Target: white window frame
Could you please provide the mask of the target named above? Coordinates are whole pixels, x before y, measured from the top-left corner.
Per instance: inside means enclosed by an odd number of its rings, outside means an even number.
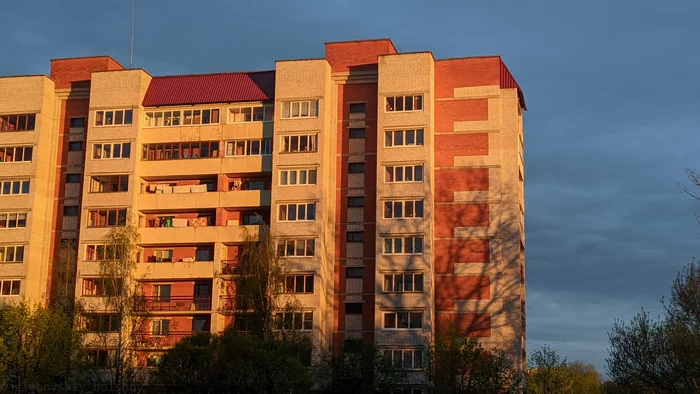
[[[382,251],[384,255],[423,255],[425,248],[424,238],[423,235],[408,235],[404,236],[384,237],[382,244]],[[406,241],[412,242],[412,250],[416,251],[417,241],[420,238],[421,251],[419,252],[406,253]],[[395,253],[397,243],[396,242],[400,240],[401,244],[401,253]],[[387,241],[391,241],[391,251],[387,252]]]
[[[279,204],[278,213],[278,221],[281,222],[300,222],[298,221],[312,222],[316,220],[316,202],[306,202],[304,203],[287,203]],[[314,217],[313,219],[308,219],[309,207],[313,207]],[[294,220],[290,220],[289,209],[293,209],[295,218]],[[304,207],[304,219],[299,219],[300,213],[302,207]],[[283,220],[282,215],[284,209],[284,218]]]
[[[303,168],[301,169],[285,169],[279,170],[278,184],[283,187],[290,186],[299,186],[316,185],[318,182],[318,168]],[[310,184],[311,173],[314,172],[314,182]],[[293,173],[294,175],[295,183],[290,183],[291,178]],[[303,173],[304,175],[305,183],[300,183],[301,178]],[[285,173],[284,177],[286,177],[287,182],[285,183],[282,182],[283,177],[283,173]]]
[[[31,185],[29,179],[12,179],[8,180],[0,180],[0,196],[21,195],[29,195],[29,189]],[[14,186],[17,182],[19,185],[19,193],[15,193],[13,192],[15,188]],[[5,193],[6,186],[4,186],[9,183],[10,184],[9,189],[9,193]],[[26,183],[27,188],[27,192],[25,194],[23,191]]]
[[[0,265],[5,264],[22,263],[25,261],[25,257],[26,249],[25,245],[11,244],[9,245],[0,245]],[[17,260],[18,255],[17,250],[22,250],[21,254],[22,258],[21,260]],[[12,249],[12,260],[8,259],[9,255],[8,250]]]
[[[384,113],[393,112],[416,112],[423,111],[425,107],[424,96],[423,94],[413,94],[407,95],[386,96],[384,100]],[[405,109],[406,105],[405,105],[407,97],[411,97],[411,105],[412,109],[408,110]],[[397,111],[396,106],[397,108],[396,102],[399,97],[402,101],[402,109]],[[416,98],[420,96],[420,109],[415,109],[416,105]],[[389,99],[392,99],[393,103],[392,109],[389,109]]]
[[[393,366],[402,370],[413,371],[422,370],[424,365],[425,355],[425,350],[417,348],[411,349],[387,349],[383,350],[384,356],[391,364]],[[407,353],[411,355],[411,367],[407,368],[405,367]],[[420,366],[416,366],[416,353],[420,353],[421,358]],[[398,354],[400,360],[395,359]],[[399,366],[397,362],[400,362],[400,366]]]
[[[21,279],[2,279],[0,282],[0,297],[19,297],[21,294]],[[12,293],[14,283],[18,283],[17,288],[17,293],[15,294]],[[4,294],[5,286],[6,288],[6,283],[9,283],[8,294]]]
[[[424,219],[425,213],[425,204],[423,199],[416,200],[384,200],[384,212],[383,219],[406,219],[410,220],[415,219]],[[416,208],[419,204],[424,206],[420,209],[423,211],[421,217],[416,215],[417,210]],[[411,207],[414,216],[406,216],[407,207]],[[387,217],[387,204],[391,204],[391,215]],[[397,203],[401,208],[401,216],[396,215],[397,209],[396,211]]]
[[[318,133],[305,133],[301,134],[292,134],[284,135],[280,136],[280,153],[314,153],[318,152]],[[306,141],[307,150],[301,150],[302,139],[305,138],[307,142]],[[296,138],[296,150],[292,150],[292,146]]]
[[[384,273],[383,290],[384,293],[421,293],[425,291],[425,272],[397,272],[393,273]],[[410,276],[411,290],[406,290],[407,277]],[[401,278],[401,283],[402,289],[397,291],[397,279]],[[420,283],[421,290],[416,290],[416,283]],[[389,289],[387,285],[390,282],[391,288]],[[420,276],[420,282],[418,279]]]
[[[397,310],[393,311],[384,311],[382,314],[382,330],[391,331],[415,331],[422,330],[424,326],[424,311],[404,310]],[[411,314],[420,314],[421,318],[421,327],[411,327]],[[399,320],[397,315],[406,313],[407,323],[407,328],[399,328],[398,325]],[[386,315],[394,315],[394,327],[386,327]]]
[[[221,108],[217,107],[209,107],[204,108],[157,110],[144,110],[144,115],[143,128],[149,128],[174,127],[212,125],[218,125],[222,123],[221,118]],[[202,119],[204,118],[204,111],[209,111],[209,123],[202,123]],[[191,123],[185,125],[185,113],[189,111],[191,118]],[[216,122],[212,121],[214,111],[218,111],[218,118]],[[194,123],[196,111],[199,111],[199,123]],[[177,119],[177,124],[173,124],[175,119]],[[169,120],[169,124],[166,125],[166,120]],[[161,124],[157,124],[159,119]]]
[[[151,336],[164,336],[170,334],[170,319],[157,319],[155,320],[151,320]]]
[[[175,250],[171,248],[169,249],[155,249],[153,250],[153,254],[155,261],[153,262],[157,263],[168,262],[173,262],[174,251]],[[169,258],[169,261],[165,260]]]
[[[27,226],[28,211],[2,211],[0,214],[0,224],[4,224],[0,229],[0,230],[13,229],[19,229],[26,228]],[[20,226],[20,217],[23,216],[24,220],[24,225]],[[14,226],[11,227],[10,224],[14,220]],[[10,215],[15,215],[13,220]]]
[[[315,256],[315,248],[316,244],[315,239],[311,238],[302,238],[298,239],[294,238],[288,239],[282,239],[278,240],[277,251],[278,257],[287,258],[307,258]],[[303,247],[304,253],[303,255],[297,255],[297,243],[303,243],[304,249]],[[292,255],[287,254],[289,243],[294,243],[294,254]],[[312,250],[312,254],[307,254],[306,251],[308,250],[309,244],[311,242]],[[280,254],[280,250],[284,251]],[[282,245],[283,249],[280,248]]]
[[[94,120],[93,125],[96,127],[107,127],[130,126],[133,124],[133,109],[111,109],[109,110],[99,110],[95,111],[94,116]],[[107,113],[112,113],[112,124],[105,124],[107,117]],[[116,124],[117,113],[122,112],[122,123]],[[126,114],[130,112],[131,122],[126,124]],[[100,115],[102,118],[99,125],[98,122]]]
[[[425,176],[425,164],[407,164],[405,165],[388,165],[384,166],[384,174],[383,178],[385,183],[420,183],[424,182]],[[416,169],[420,167],[421,180],[415,180]],[[401,174],[402,180],[398,181],[396,180],[397,176],[397,169],[401,168]],[[411,170],[411,176],[412,180],[406,180],[406,174],[409,167]],[[391,180],[387,180],[387,171],[391,171]]]
[[[237,140],[231,140],[225,141],[225,157],[234,157],[257,156],[265,156],[272,155],[272,138],[265,138],[261,139]],[[259,142],[259,154],[252,154],[252,146],[254,142]],[[242,144],[244,153],[242,154],[236,154],[236,148],[238,144]],[[232,148],[229,150],[229,145]]]
[[[0,164],[19,163],[27,163],[32,162],[34,154],[34,146],[30,145],[24,145],[22,146],[0,146],[0,150],[3,154],[3,158],[0,160]],[[11,156],[13,159],[12,161],[8,161],[5,159],[9,156],[6,155],[7,150],[12,150]],[[15,156],[16,158],[18,149],[22,151],[22,160],[15,160]],[[26,160],[26,155],[28,149],[31,153],[31,158],[28,160]]]
[[[227,108],[227,124],[237,124],[259,122],[272,122],[274,119],[274,104],[268,104],[244,105],[236,106],[232,106]],[[234,110],[240,110],[245,108],[250,110],[250,121],[245,120],[241,121],[234,121],[235,115]],[[262,120],[254,120],[255,116],[255,108],[262,108]]]
[[[89,244],[86,244],[85,247],[84,261],[95,262],[114,260],[118,257],[115,248],[114,256],[108,256],[108,246],[110,245],[104,244],[98,244],[93,243]],[[90,250],[90,246],[94,248],[95,259],[88,259],[88,251]],[[98,248],[103,248],[104,259],[97,259],[98,255]]]
[[[317,118],[319,110],[319,99],[311,99],[309,100],[302,100],[282,101],[282,107],[281,118],[284,119],[313,118]],[[306,115],[302,115],[304,106],[306,105],[307,111]],[[296,106],[296,115],[294,115],[295,111]]]
[[[418,128],[416,129],[394,130],[388,130],[384,132],[384,147],[387,148],[414,147],[421,147],[425,145],[425,133],[423,128]],[[408,145],[407,141],[407,136],[413,133],[413,143]],[[401,140],[401,144],[396,144],[396,135],[400,135]],[[422,143],[418,143],[419,138],[418,137],[420,134]]]
[[[92,143],[92,160],[104,160],[123,159],[127,159],[131,158],[131,142],[109,142],[105,143]],[[125,144],[129,146],[129,156],[125,158],[123,154]],[[115,146],[119,146],[120,153],[118,158],[114,156]],[[107,151],[105,147],[109,146],[109,157],[105,157],[105,152]],[[98,149],[98,145],[100,150],[100,157],[96,157],[96,150]]]
[[[281,293],[286,294],[313,294],[315,290],[315,284],[314,282],[315,278],[315,274],[288,274],[283,276],[283,279]],[[304,290],[300,292],[296,290],[296,285],[301,280]],[[311,277],[311,291],[308,291],[307,286],[307,278]],[[287,285],[287,281],[291,279],[292,281],[292,289],[293,290],[289,291]]]
[[[309,331],[313,330],[313,311],[286,311],[284,312],[275,312],[275,318],[276,326],[279,326],[280,318],[281,318],[283,322],[287,321],[287,315],[291,315],[291,320],[292,327],[290,328],[283,327],[282,329],[287,330],[295,330],[294,324],[296,319],[299,314],[302,320],[300,326],[302,327],[296,330],[303,331]],[[305,327],[305,323],[310,320],[311,324],[311,327]],[[309,320],[307,320],[307,316],[311,316]]]

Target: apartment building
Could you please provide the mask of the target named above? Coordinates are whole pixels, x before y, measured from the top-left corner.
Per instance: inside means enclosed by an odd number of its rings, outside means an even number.
[[[182,338],[201,331],[219,332],[231,324],[245,330],[245,320],[232,317],[230,285],[242,242],[267,224],[287,269],[284,290],[299,302],[286,321],[312,336],[316,355],[326,351],[340,352],[354,342],[374,343],[401,367],[419,372],[423,365],[425,343],[448,324],[455,324],[463,335],[478,336],[487,347],[505,349],[517,364],[525,358],[524,178],[522,112],[526,109],[523,92],[499,56],[436,60],[431,52],[399,53],[389,39],[326,43],[324,58],[280,61],[269,71],[155,77],[140,69],[125,69],[109,57],[53,60],[51,76],[0,78],[0,115],[3,127],[0,137],[0,225],[1,281],[2,299],[51,296],[56,269],[51,264],[63,239],[78,239],[78,276],[74,294],[88,306],[90,324],[111,331],[113,317],[102,303],[106,288],[100,278],[96,262],[110,258],[103,241],[109,230],[130,220],[139,227],[141,250],[135,276],[145,294],[148,323],[135,342],[146,364]]]

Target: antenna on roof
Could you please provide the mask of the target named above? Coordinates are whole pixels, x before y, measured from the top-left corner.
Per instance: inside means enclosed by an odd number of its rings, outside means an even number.
[[[129,69],[133,68],[134,46],[134,4],[135,0],[131,0],[131,37],[130,56]]]
[[[400,53],[402,50],[400,46],[396,46],[397,53]]]

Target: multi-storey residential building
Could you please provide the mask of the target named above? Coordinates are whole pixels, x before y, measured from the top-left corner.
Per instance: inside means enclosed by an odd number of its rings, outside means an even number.
[[[53,262],[62,239],[79,238],[76,296],[84,301],[94,322],[112,321],[99,298],[106,291],[95,262],[109,258],[103,239],[110,229],[131,220],[139,226],[141,249],[136,275],[146,296],[147,328],[135,343],[143,355],[156,355],[183,337],[199,331],[219,331],[236,322],[229,313],[232,295],[227,285],[246,234],[256,235],[260,224],[268,224],[288,272],[284,288],[300,302],[292,324],[311,333],[317,354],[324,351],[340,352],[352,341],[374,343],[407,370],[421,370],[425,343],[452,321],[464,335],[479,336],[487,347],[502,348],[521,366],[525,355],[524,209],[522,112],[526,107],[521,89],[499,56],[436,60],[430,52],[399,53],[389,39],[327,43],[325,58],[277,61],[274,71],[155,77],[140,69],[125,69],[109,57],[53,60],[51,76],[0,78],[0,112],[3,130],[0,136],[0,215],[1,297],[42,298],[52,293]]]

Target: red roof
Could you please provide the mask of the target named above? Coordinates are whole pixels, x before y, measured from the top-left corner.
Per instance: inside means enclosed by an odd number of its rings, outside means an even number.
[[[273,100],[275,88],[275,70],[269,71],[190,75],[154,77],[150,83],[142,104],[147,107],[177,105],[240,102]]]

